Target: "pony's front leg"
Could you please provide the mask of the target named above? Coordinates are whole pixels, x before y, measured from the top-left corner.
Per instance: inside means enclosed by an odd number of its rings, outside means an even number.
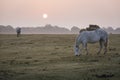
[[[85,51],[86,49],[86,55],[88,55],[88,50],[86,46]]]
[[[88,55],[87,43],[83,43],[83,46],[86,51],[86,55]]]

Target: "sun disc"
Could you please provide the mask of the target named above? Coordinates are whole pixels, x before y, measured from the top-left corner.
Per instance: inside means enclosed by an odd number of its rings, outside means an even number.
[[[43,14],[43,18],[45,19],[49,16],[47,14]]]

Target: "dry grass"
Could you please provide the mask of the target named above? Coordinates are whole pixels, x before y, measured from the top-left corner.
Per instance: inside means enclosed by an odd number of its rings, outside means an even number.
[[[100,55],[96,55],[98,48],[99,48],[98,43],[96,44],[90,44],[88,45],[90,54],[89,55],[85,55],[84,50],[82,55],[78,57],[74,56],[73,47],[75,39],[77,35],[46,35],[42,34],[44,35],[21,35],[23,36],[17,38],[16,35],[0,35],[0,80],[119,80],[120,78],[120,51],[120,35],[110,35],[110,38],[108,52],[105,56],[102,52]]]

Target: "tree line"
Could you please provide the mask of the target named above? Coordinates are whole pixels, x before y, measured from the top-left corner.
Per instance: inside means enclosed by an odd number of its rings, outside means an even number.
[[[32,27],[21,27],[21,33],[24,34],[78,34],[79,33],[81,29],[79,27],[75,26],[73,26],[70,30],[64,27],[54,26],[50,25],[52,24],[48,24],[44,26]],[[5,25],[0,25],[0,34],[16,34],[16,28],[14,28],[10,25],[4,26]],[[113,29],[112,27],[107,27],[109,28],[102,28],[109,33],[114,34],[120,34],[120,28]],[[90,26],[85,29],[92,30],[88,28],[91,26],[90,25],[88,25]],[[92,28],[94,28],[93,26]]]

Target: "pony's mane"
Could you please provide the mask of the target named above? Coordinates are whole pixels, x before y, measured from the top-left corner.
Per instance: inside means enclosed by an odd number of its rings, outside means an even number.
[[[80,33],[84,31],[88,31],[86,29],[82,29],[81,28]]]
[[[92,31],[98,29],[99,29],[101,28],[97,25],[91,25],[90,23],[89,27],[88,27],[84,29],[82,29],[79,31],[80,33],[84,31]]]

